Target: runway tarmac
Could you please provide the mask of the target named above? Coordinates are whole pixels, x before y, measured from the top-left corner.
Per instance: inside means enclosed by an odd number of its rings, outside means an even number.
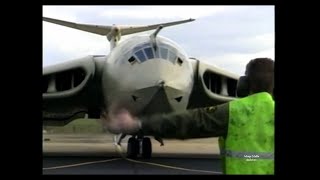
[[[156,141],[152,139],[153,156],[150,160],[139,158],[133,160],[131,159],[122,158],[113,144],[112,136],[108,135],[55,135],[45,134],[43,138],[44,139],[43,148],[43,174],[104,174],[108,175],[159,174],[221,174],[221,162],[219,158],[219,150],[216,138],[198,139],[181,141],[177,140],[165,140],[163,147]],[[125,154],[127,138],[122,142],[122,149]]]

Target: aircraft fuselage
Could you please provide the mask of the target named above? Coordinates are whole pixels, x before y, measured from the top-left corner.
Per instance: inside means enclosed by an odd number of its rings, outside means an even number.
[[[148,35],[138,36],[125,40],[113,49],[106,60],[102,76],[102,85],[106,109],[111,110],[115,107],[124,107],[130,110],[135,115],[176,111],[186,109],[193,84],[193,72],[191,64],[184,50],[171,40],[160,36],[156,37],[156,43],[152,43]]]

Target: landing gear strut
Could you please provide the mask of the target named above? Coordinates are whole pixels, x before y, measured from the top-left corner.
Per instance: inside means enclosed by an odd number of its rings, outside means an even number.
[[[151,158],[152,150],[152,144],[150,138],[146,137],[139,137],[137,138],[133,136],[134,137],[129,138],[127,146],[127,157],[130,158],[136,158],[140,153],[143,158],[147,158],[147,159]]]

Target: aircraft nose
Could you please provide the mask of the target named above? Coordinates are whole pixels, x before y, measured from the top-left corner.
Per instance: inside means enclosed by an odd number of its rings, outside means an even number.
[[[149,102],[144,110],[145,113],[156,113],[160,111],[161,112],[171,112],[173,109],[170,102],[169,102],[167,90],[167,87],[164,87],[164,81],[162,81],[159,85],[157,92],[153,95]]]

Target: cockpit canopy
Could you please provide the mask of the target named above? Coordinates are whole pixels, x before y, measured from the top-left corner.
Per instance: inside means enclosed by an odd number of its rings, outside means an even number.
[[[159,43],[155,48],[153,48],[151,43],[144,43],[144,44],[136,46],[133,50],[133,56],[130,57],[129,62],[132,62],[136,60],[141,63],[148,60],[160,59],[167,60],[173,63],[173,64],[176,63],[178,56],[177,50],[173,48],[173,47],[163,43]]]
[[[177,63],[181,65],[186,57],[183,53],[178,50],[173,44],[169,44],[172,42],[163,41],[162,38],[160,42],[159,38],[157,42],[155,48],[152,43],[150,41],[146,42],[142,42],[142,43],[135,46],[128,51],[124,54],[124,61],[121,62],[124,63],[132,63],[130,64],[139,63],[143,63],[150,60],[165,60],[171,62],[172,64],[176,64]]]

